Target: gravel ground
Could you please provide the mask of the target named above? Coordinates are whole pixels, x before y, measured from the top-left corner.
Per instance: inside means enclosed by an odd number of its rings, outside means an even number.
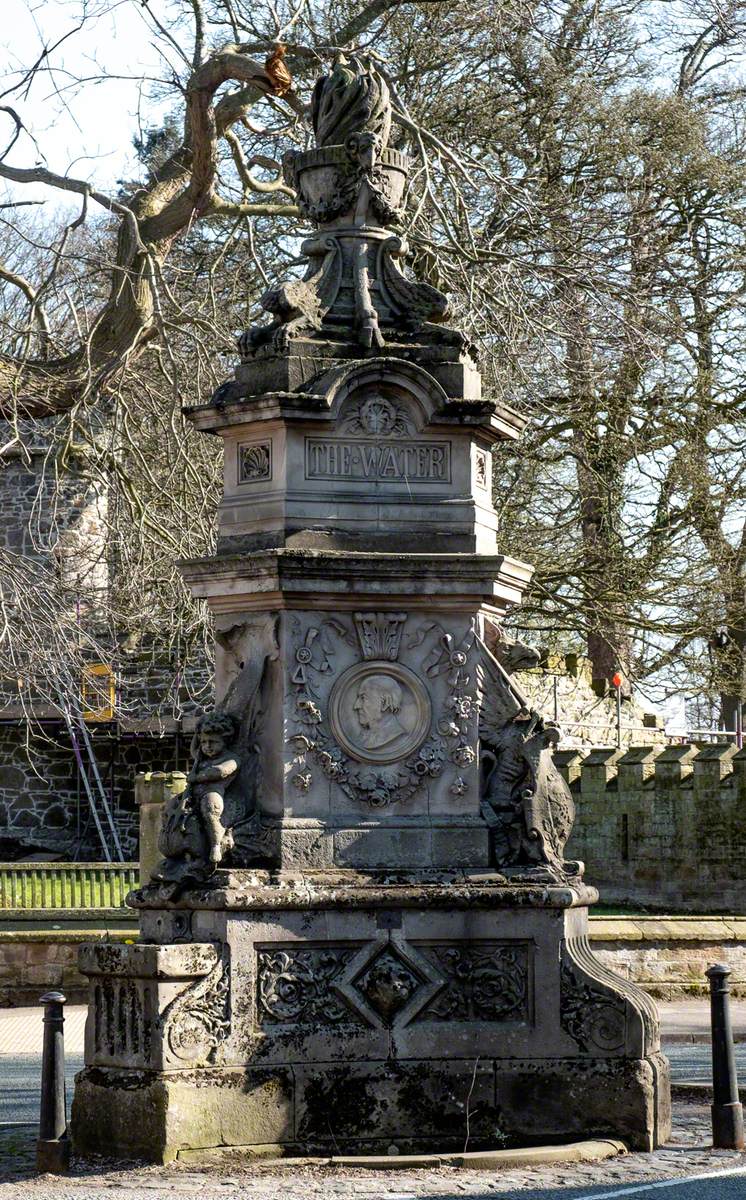
[[[34,1175],[34,1129],[17,1127],[0,1130],[0,1200],[102,1200],[103,1193],[112,1192],[122,1200],[149,1200],[153,1197],[194,1197],[209,1200],[231,1196],[263,1200],[307,1200],[330,1197],[345,1200],[360,1196],[372,1200],[420,1200],[448,1197],[481,1200],[491,1196],[571,1200],[621,1185],[650,1183],[703,1172],[746,1166],[746,1154],[710,1149],[709,1107],[698,1103],[676,1102],[674,1106],[674,1132],[668,1145],[652,1154],[633,1154],[595,1164],[565,1164],[496,1173],[450,1169],[377,1172],[334,1168],[249,1165],[236,1156],[201,1169],[190,1163],[158,1167],[108,1161],[77,1161],[66,1178]]]

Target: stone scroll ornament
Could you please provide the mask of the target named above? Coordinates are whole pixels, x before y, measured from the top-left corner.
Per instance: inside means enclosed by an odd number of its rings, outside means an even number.
[[[208,975],[198,980],[177,997],[164,1012],[161,1019],[168,1056],[179,1065],[196,1065],[200,1063],[214,1063],[220,1047],[230,1034],[231,1025],[230,976],[229,950],[225,946],[216,965]]]
[[[433,622],[425,622],[407,638],[408,652],[423,646],[423,655],[416,671],[398,661],[407,614],[361,612],[354,615],[356,637],[348,623],[333,618],[307,631],[301,641],[300,625],[296,625],[296,664],[291,677],[295,688],[296,731],[289,740],[297,758],[291,781],[300,790],[308,790],[312,781],[311,764],[315,764],[350,797],[378,809],[407,801],[425,782],[439,777],[450,763],[458,770],[468,767],[476,755],[470,743],[470,724],[476,715],[476,700],[469,690],[468,659],[475,640],[471,629],[458,641]],[[334,673],[335,643],[340,640],[353,647],[358,643],[362,657],[338,676],[326,703],[321,701],[321,679]],[[441,709],[433,713],[430,690],[425,681],[447,673]],[[464,782],[457,776],[451,789],[456,796],[462,794]]]
[[[559,739],[559,730],[545,722],[541,714],[529,708],[526,700],[496,657],[480,639],[480,655],[477,670],[480,711],[480,749],[482,768],[481,812],[491,831],[494,863],[499,869],[513,868],[537,877],[564,880],[580,871],[580,864],[564,860],[564,848],[571,831],[575,814],[573,798],[568,786],[553,762],[552,749]],[[512,659],[517,660],[519,643],[506,643],[514,648]]]
[[[347,296],[354,298],[353,339],[366,349],[383,347],[386,326],[400,339],[448,317],[447,298],[430,284],[408,279],[399,266],[409,251],[405,240],[391,231],[401,221],[409,160],[404,153],[390,145],[393,115],[389,88],[377,68],[357,57],[339,53],[330,73],[318,80],[312,97],[311,112],[316,147],[306,151],[287,151],[282,162],[286,183],[295,190],[300,213],[319,227],[318,234],[302,243],[301,252],[308,262],[306,277],[272,286],[260,299],[261,307],[273,317],[271,324],[251,327],[239,340],[239,350],[245,361],[259,354],[285,354],[294,338],[321,335],[349,341],[350,325]],[[459,344],[465,342],[460,332],[440,328],[438,337]]]

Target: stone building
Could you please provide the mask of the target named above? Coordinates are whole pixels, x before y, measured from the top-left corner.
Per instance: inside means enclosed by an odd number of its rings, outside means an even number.
[[[52,685],[45,696],[22,702],[11,656],[0,658],[0,861],[26,858],[100,860],[105,853],[85,784],[89,782],[99,806],[109,805],[124,858],[137,857],[137,817],[134,801],[134,773],[139,769],[180,769],[186,764],[194,720],[190,720],[192,686],[186,687],[180,663],[154,644],[129,648],[104,632],[99,637],[110,645],[106,663],[128,716],[86,721],[84,730],[73,719],[73,733],[50,699]],[[74,456],[60,468],[50,450],[53,429],[38,423],[23,433],[23,444],[13,444],[13,433],[5,426],[0,435],[5,448],[0,460],[0,550],[46,567],[48,586],[59,589],[56,598],[69,617],[71,637],[79,627],[99,633],[100,615],[110,580],[108,529],[109,490],[76,468]],[[188,682],[209,692],[207,667],[196,667]]]

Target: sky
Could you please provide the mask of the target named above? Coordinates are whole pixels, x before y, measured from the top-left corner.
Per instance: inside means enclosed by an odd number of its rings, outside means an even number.
[[[43,165],[56,172],[89,180],[103,191],[115,191],[117,180],[132,174],[134,159],[132,139],[140,127],[140,117],[152,124],[158,109],[152,102],[150,79],[166,69],[159,58],[139,0],[3,0],[0,39],[8,69],[4,72],[0,105],[12,105],[33,138],[23,134],[5,161],[16,167]],[[46,47],[50,48],[66,34],[70,34],[49,56],[47,66],[39,72],[30,89],[9,94],[7,89],[17,83]],[[51,199],[53,203],[79,205],[79,200],[65,200],[36,185],[7,185],[14,199]],[[14,130],[11,119],[0,111],[0,132],[3,150]],[[153,0],[153,8],[165,14],[170,6],[167,0]],[[82,12],[90,14],[81,29],[76,32]],[[88,80],[83,87],[76,82],[80,77]]]

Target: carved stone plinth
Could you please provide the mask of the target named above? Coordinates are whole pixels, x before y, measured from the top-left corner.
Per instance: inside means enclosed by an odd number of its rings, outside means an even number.
[[[458,872],[428,882],[420,875],[398,884],[349,874],[313,873],[273,879],[265,873],[224,872],[215,886],[185,907],[158,906],[154,894],[137,897],[144,938],[165,944],[90,948],[84,963],[97,997],[98,1021],[88,1026],[87,1068],[78,1082],[73,1118],[78,1146],[90,1151],[111,1152],[111,1127],[117,1128],[117,1151],[166,1161],[183,1148],[241,1145],[287,1153],[384,1153],[393,1142],[401,1152],[444,1149],[468,1148],[611,1135],[648,1150],[668,1134],[667,1064],[660,1055],[655,1008],[643,992],[600,968],[587,946],[585,905],[595,897],[584,886],[539,888]]]
[[[598,897],[582,882],[583,864],[563,857],[574,816],[574,795],[551,761],[559,730],[528,704],[510,674],[537,661],[536,652],[507,636],[500,623],[530,583],[531,567],[499,553],[493,489],[501,491],[500,444],[521,434],[524,417],[482,396],[475,352],[447,320],[447,298],[408,275],[404,241],[395,231],[409,159],[390,139],[393,119],[386,84],[375,68],[341,57],[313,94],[315,148],[288,156],[284,170],[317,234],[304,243],[308,275],[270,289],[261,301],[273,320],[242,335],[236,376],[187,416],[197,428],[223,442],[225,471],[216,556],[182,564],[191,592],[208,603],[215,623],[217,710],[198,721],[189,777],[164,805],[157,864],[147,885],[129,901],[141,914],[141,944],[86,949],[80,963],[92,982],[85,1069],[77,1083],[72,1125],[78,1149],[167,1160],[183,1149],[236,1146],[290,1153],[446,1150],[597,1136],[621,1137],[640,1150],[655,1147],[669,1132],[669,1088],[653,1005],[642,992],[601,968],[585,941],[587,906]]]

